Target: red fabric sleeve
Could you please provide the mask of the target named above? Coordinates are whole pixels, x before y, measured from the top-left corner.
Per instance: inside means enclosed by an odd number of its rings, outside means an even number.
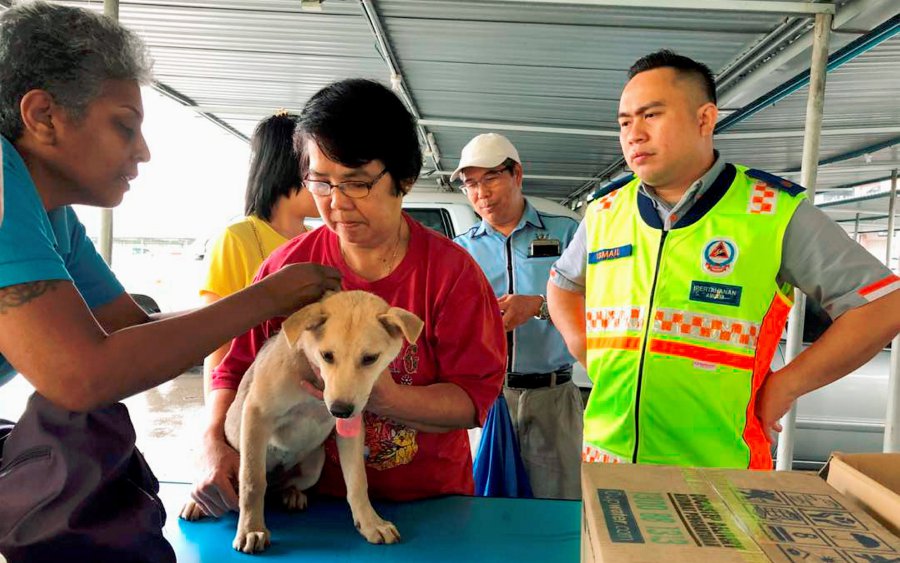
[[[241,380],[265,342],[268,338],[267,323],[253,328],[248,332],[238,336],[232,342],[229,351],[218,367],[215,368],[211,375],[211,389],[230,389],[237,390]]]
[[[488,411],[500,394],[505,376],[507,356],[507,345],[500,310],[492,289],[480,268],[469,255],[460,249],[463,255],[463,263],[438,313],[434,335],[439,343],[436,349],[438,380],[457,384],[468,394],[477,410],[479,425],[483,425]]]

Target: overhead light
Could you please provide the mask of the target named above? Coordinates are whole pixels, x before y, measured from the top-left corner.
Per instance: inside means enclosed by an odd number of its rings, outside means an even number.
[[[427,142],[429,151],[434,158],[434,159],[439,161],[441,157],[439,151],[433,132],[429,132],[426,137]]]
[[[870,153],[866,153],[864,156],[864,159],[866,164],[871,164],[873,159],[871,154]]]
[[[324,0],[300,0],[300,6],[302,11],[320,12],[323,11],[322,4]]]

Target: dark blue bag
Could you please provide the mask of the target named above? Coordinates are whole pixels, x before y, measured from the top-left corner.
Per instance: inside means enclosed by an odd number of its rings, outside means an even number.
[[[474,463],[475,496],[492,497],[512,497],[529,498],[533,497],[531,486],[520,453],[518,443],[505,398],[501,395],[490,409],[484,425],[481,439]]]
[[[10,563],[35,563],[66,561],[133,563],[176,563],[174,551],[161,533],[166,514],[158,495],[158,482],[135,445],[135,433],[125,406],[119,403],[85,413],[70,412],[56,406],[35,392],[31,397],[22,416],[3,442],[0,456],[0,551]]]

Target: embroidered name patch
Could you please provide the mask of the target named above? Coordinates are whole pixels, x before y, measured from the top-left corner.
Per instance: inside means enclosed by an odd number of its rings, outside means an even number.
[[[743,287],[707,282],[691,281],[690,300],[711,303],[733,306],[739,306]]]
[[[618,247],[598,250],[589,254],[588,259],[588,264],[596,264],[603,261],[628,257],[633,254],[633,244],[628,244]]]

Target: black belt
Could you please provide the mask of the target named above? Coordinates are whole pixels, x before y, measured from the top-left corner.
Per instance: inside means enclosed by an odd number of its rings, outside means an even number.
[[[527,389],[535,389],[561,385],[571,380],[571,368],[566,368],[549,373],[526,374],[507,372],[506,381],[506,386],[510,388]]]

